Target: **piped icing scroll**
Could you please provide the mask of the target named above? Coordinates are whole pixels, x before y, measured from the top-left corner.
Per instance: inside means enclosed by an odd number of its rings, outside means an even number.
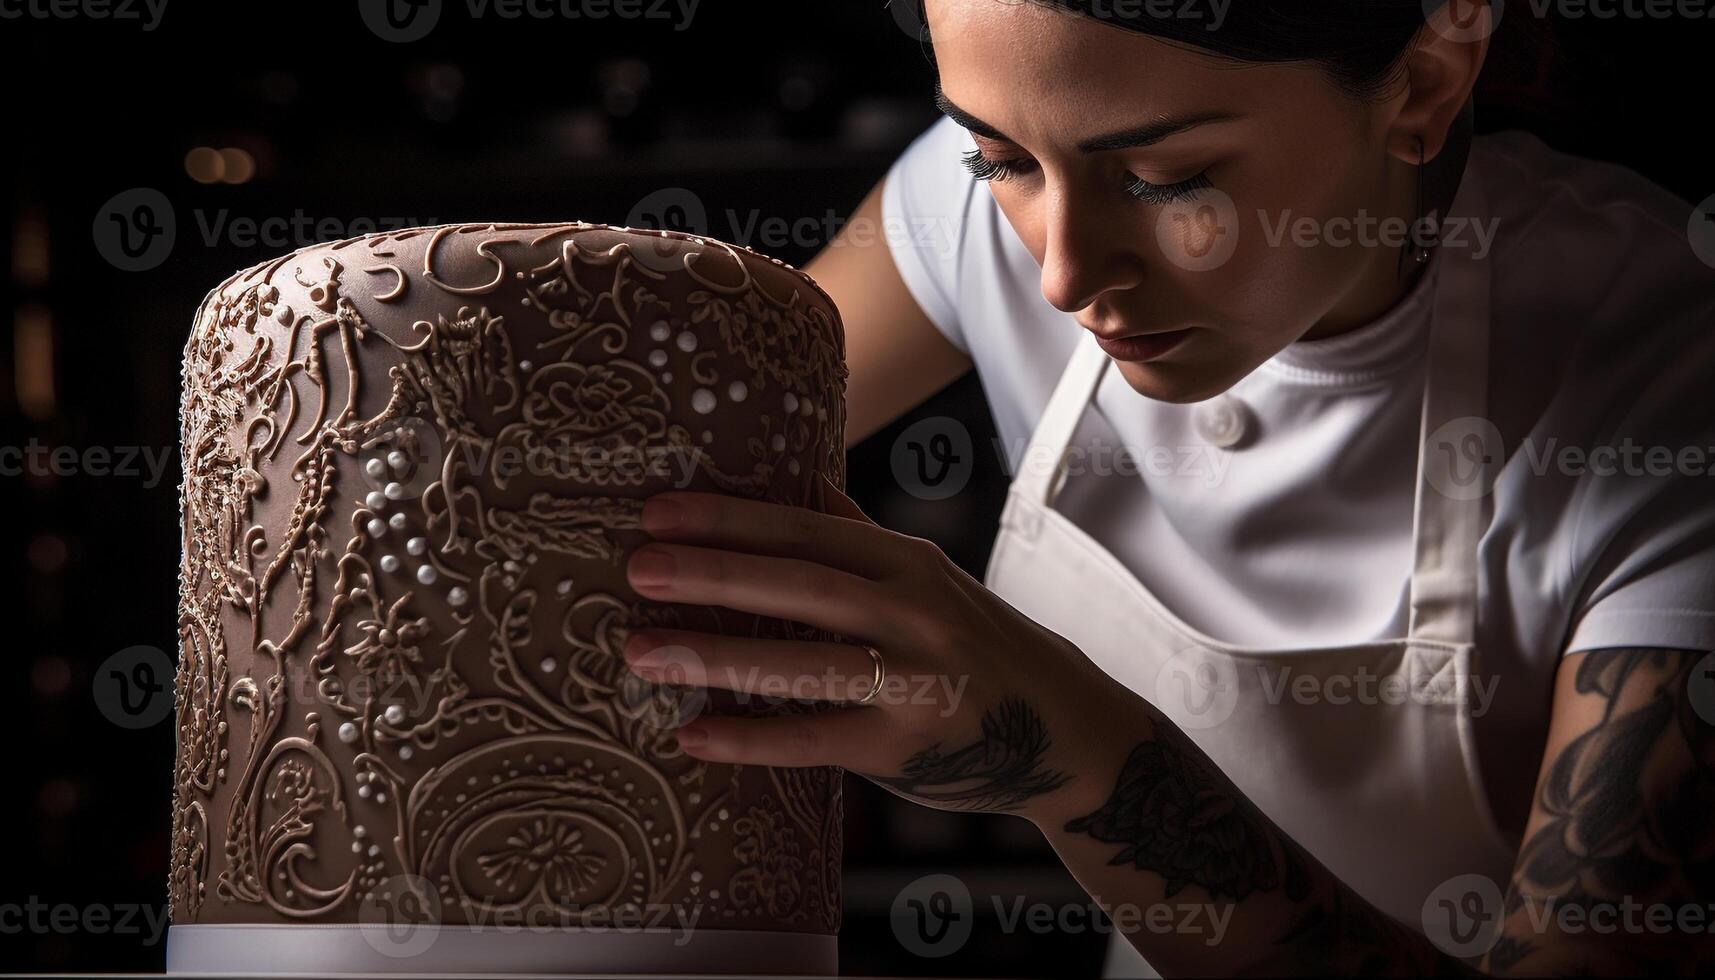
[[[660,625],[771,637],[831,638],[804,625],[717,609],[644,602],[625,583],[624,558],[641,542],[641,501],[667,488],[708,490],[821,509],[818,474],[843,487],[844,345],[837,310],[807,276],[766,256],[704,238],[585,224],[442,226],[314,246],[235,275],[204,299],[182,363],[182,547],[171,890],[175,923],[351,923],[366,903],[411,895],[448,924],[527,922],[570,928],[667,907],[692,911],[699,928],[835,933],[839,925],[840,775],[835,769],[781,770],[706,764],[679,753],[670,734],[676,720],[704,705],[695,690],[643,682],[625,670],[621,650],[633,628]]]

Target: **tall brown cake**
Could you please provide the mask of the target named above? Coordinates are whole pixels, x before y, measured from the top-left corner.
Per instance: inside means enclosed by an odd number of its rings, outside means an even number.
[[[648,624],[772,637],[828,637],[796,623],[639,599],[623,575],[645,497],[670,488],[715,491],[822,509],[819,475],[843,487],[844,344],[836,308],[807,276],[764,255],[695,236],[583,224],[438,226],[315,246],[235,275],[203,301],[183,361],[180,647],[168,969],[175,972],[832,972],[840,911],[840,772],[708,765],[678,752],[671,731],[688,711],[762,710],[635,678],[620,654],[631,629]]]

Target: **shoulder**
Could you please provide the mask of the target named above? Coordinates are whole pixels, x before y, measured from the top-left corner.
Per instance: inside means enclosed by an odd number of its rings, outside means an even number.
[[[1692,246],[1693,206],[1630,169],[1561,152],[1524,133],[1504,133],[1478,139],[1471,159],[1483,183],[1493,233],[1490,414],[1506,446],[1506,463],[1496,487],[1496,545],[1509,554],[1509,576],[1523,576],[1529,592],[1551,583],[1561,614],[1545,636],[1572,634],[1575,646],[1644,645],[1676,646],[1708,639],[1715,616],[1700,588],[1715,575],[1715,510],[1708,506],[1715,467],[1715,273]]]

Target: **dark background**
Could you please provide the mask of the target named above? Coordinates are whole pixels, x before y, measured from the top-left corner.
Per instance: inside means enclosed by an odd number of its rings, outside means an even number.
[[[746,237],[725,218],[844,218],[913,135],[932,122],[930,64],[881,0],[704,0],[685,31],[675,22],[472,19],[453,1],[426,40],[389,44],[366,28],[353,2],[170,2],[158,27],[88,18],[0,19],[9,193],[1,197],[0,446],[174,447],[180,351],[198,301],[231,271],[321,239],[370,230],[360,223],[571,219],[652,225],[647,197],[696,195],[709,214],[704,232],[805,265],[833,229],[781,243]],[[99,665],[115,652],[140,645],[174,653],[178,529],[176,461],[154,487],[141,476],[0,476],[8,649],[0,659],[7,705],[0,904],[164,904],[173,746],[170,721],[127,731],[102,713]],[[1094,975],[1106,937],[1092,932],[1005,933],[988,898],[1082,904],[1085,897],[1024,820],[942,813],[909,805],[848,776],[846,911],[841,960],[845,973],[1018,976]],[[1706,146],[1715,21],[1531,21],[1527,2],[1514,2],[1480,98],[1479,129],[1529,127],[1563,150],[1626,163],[1694,202],[1715,189]],[[884,525],[935,539],[971,573],[981,575],[1005,485],[980,387],[969,377],[850,453],[851,495]],[[0,970],[160,970],[164,952],[142,937],[22,928],[0,917]],[[903,885],[934,871],[959,875],[977,900],[976,934],[955,955],[929,961],[906,952],[890,928],[889,907]],[[895,439],[915,418],[957,418],[978,446],[969,490],[937,503],[907,495],[890,474]],[[161,192],[177,225],[171,251],[148,271],[121,271],[96,246],[108,201],[138,187]],[[262,244],[204,231],[225,219],[308,219],[311,227]],[[215,183],[192,179],[194,147],[229,150]],[[1552,48],[1531,40],[1551,27]]]

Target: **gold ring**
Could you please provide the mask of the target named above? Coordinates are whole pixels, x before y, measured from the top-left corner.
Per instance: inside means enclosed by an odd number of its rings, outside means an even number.
[[[873,673],[871,689],[861,698],[850,703],[857,705],[867,705],[874,701],[881,689],[885,676],[885,665],[881,653],[873,646],[864,647],[872,659],[873,667]]]

